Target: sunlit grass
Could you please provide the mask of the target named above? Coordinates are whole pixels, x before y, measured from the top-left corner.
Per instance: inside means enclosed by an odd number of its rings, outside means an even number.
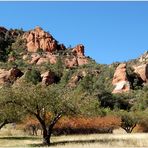
[[[77,135],[59,136],[52,136],[51,141],[51,148],[92,148],[113,147],[147,147],[148,145],[148,134],[91,134],[89,135]],[[39,136],[20,136],[6,136],[2,137],[1,135],[0,140],[0,146],[7,147],[35,147],[42,146],[41,142],[42,138]]]
[[[52,136],[51,141],[51,148],[99,148],[108,147],[112,148],[133,147],[135,148],[140,147],[148,147],[148,134],[140,133],[127,134],[125,133],[121,134],[117,133],[119,134],[99,134],[79,135],[70,135],[56,136]],[[37,136],[29,136],[21,130],[9,128],[8,127],[0,130],[0,147],[43,147],[42,143],[42,139],[41,135]]]

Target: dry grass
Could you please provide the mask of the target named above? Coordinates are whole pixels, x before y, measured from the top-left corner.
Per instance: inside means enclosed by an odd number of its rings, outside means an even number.
[[[97,134],[81,135],[77,135],[57,136],[52,136],[51,141],[52,143],[51,148],[102,148],[113,147],[111,148],[134,147],[134,148],[141,147],[148,147],[148,134],[143,134],[145,133],[139,134],[141,133],[128,134],[124,134],[126,133],[118,134],[121,132],[116,132],[116,134]],[[15,130],[9,127],[8,127],[0,130],[0,147],[36,147],[41,146],[42,138],[41,136],[28,136],[25,134],[20,130]]]

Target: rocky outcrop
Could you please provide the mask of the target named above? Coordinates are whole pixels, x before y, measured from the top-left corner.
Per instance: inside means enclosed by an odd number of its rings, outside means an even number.
[[[49,71],[46,72],[42,74],[41,73],[42,83],[44,85],[49,85],[55,83],[55,74],[53,72]]]
[[[37,53],[35,53],[31,55],[31,59],[30,64],[33,64],[38,62],[38,60],[42,57]]]
[[[115,71],[112,83],[115,87],[112,93],[119,93],[126,92],[130,90],[130,85],[127,77],[126,68],[126,64],[120,64],[116,69],[116,71]]]
[[[72,76],[68,84],[69,87],[76,87],[78,82],[82,79],[83,79],[83,76],[84,78],[87,74],[87,72],[85,71],[81,71],[77,74]]]
[[[2,85],[6,83],[10,83],[14,82],[17,78],[22,76],[24,74],[17,68],[11,68],[10,70],[0,69],[0,85]]]
[[[25,40],[26,38],[27,44],[27,48],[29,52],[36,52],[40,49],[42,49],[44,51],[52,52],[56,50],[57,48],[58,47],[59,47],[57,42],[52,36],[52,35],[47,32],[45,32],[42,28],[37,26],[35,29],[25,33],[23,37]],[[63,46],[62,47],[63,49]]]
[[[23,61],[24,60],[27,60],[29,64],[35,64],[40,65],[44,63],[46,63],[55,64],[57,61],[57,56],[51,53],[46,52],[41,55],[38,53],[32,53],[31,55],[27,55],[27,54],[22,56]]]
[[[148,63],[148,51],[146,51],[141,57],[140,55],[139,62],[144,63],[146,63],[144,64]]]
[[[143,81],[144,82],[148,82],[148,64],[141,64],[143,65],[135,66],[134,67],[134,71]]]
[[[67,57],[64,61],[66,67],[71,68],[77,66],[78,66],[78,62],[76,57]]]
[[[55,64],[57,61],[57,56],[51,53],[47,53],[46,56],[46,58],[48,58],[50,63],[53,64]]]
[[[49,59],[45,57],[41,57],[41,59],[40,57],[36,64],[39,65],[46,63],[50,63],[50,60]]]
[[[88,60],[85,56],[84,51],[84,45],[80,44],[78,44],[75,48],[74,47],[72,51],[75,56],[77,61],[76,64],[80,66],[81,65],[88,64]]]
[[[45,32],[42,28],[38,27],[35,28],[35,29],[25,33],[23,37],[27,42],[27,50],[30,52],[36,52],[39,50],[43,50],[43,56],[35,56],[34,53],[31,57],[31,61],[28,63],[34,64],[32,63],[37,63],[35,64],[39,65],[43,63],[49,63],[54,64],[57,62],[57,58],[55,52],[59,50],[64,50],[67,48],[62,44],[58,44],[56,40],[52,37],[52,35],[47,32]],[[70,67],[69,68],[76,66],[83,65],[88,63],[88,59],[85,57],[84,52],[84,45],[80,44],[77,45],[77,46],[73,48],[72,53],[74,57],[70,58],[71,57],[67,57],[63,58],[63,62],[65,63],[66,67]],[[25,57],[24,57],[22,58],[27,58]]]
[[[85,57],[78,57],[77,60],[79,66],[83,65],[88,64],[88,59]]]
[[[73,52],[75,56],[82,57],[84,56],[84,45],[80,44],[79,44],[74,48],[73,48],[72,52]]]
[[[66,66],[66,67],[71,68],[76,66],[80,66],[86,64],[88,64],[88,58],[85,57],[84,52],[84,45],[80,44],[77,45],[77,46],[72,49],[72,52],[74,56],[70,56],[65,58],[64,62]]]

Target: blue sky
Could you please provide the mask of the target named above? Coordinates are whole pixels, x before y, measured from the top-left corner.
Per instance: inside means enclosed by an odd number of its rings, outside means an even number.
[[[120,61],[125,61],[131,59],[136,58],[141,55],[144,51],[148,50],[148,2],[0,2],[0,26],[4,26],[9,29],[10,28],[23,28],[24,30],[33,29],[37,25],[41,26],[44,30],[49,31],[60,43],[64,43],[68,47],[69,45],[74,46],[80,43],[84,44],[85,48],[85,54],[93,58],[99,63],[104,63],[109,64],[113,62]]]

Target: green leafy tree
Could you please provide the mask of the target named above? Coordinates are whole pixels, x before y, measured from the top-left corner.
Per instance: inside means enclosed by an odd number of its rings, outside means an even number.
[[[37,69],[33,68],[34,69],[28,69],[28,70],[25,75],[25,80],[28,82],[33,82],[31,83],[36,84],[41,81],[41,75],[39,71]]]
[[[9,99],[7,98],[11,98],[13,97],[11,89],[12,88],[6,87],[2,88],[0,90],[0,129],[7,124],[11,123],[15,123],[21,121],[21,120],[23,116],[23,112],[21,112],[19,111],[17,106],[14,105],[16,104],[8,104],[4,102],[7,100]]]
[[[61,88],[61,86],[57,84],[46,87],[46,88],[42,86],[38,85],[31,85],[23,83],[25,84],[23,85],[17,85],[12,88],[12,96],[9,98],[5,99],[4,103],[7,104],[15,104],[20,112],[29,113],[29,114],[34,116],[38,120],[41,125],[43,132],[43,144],[48,145],[50,145],[50,139],[52,132],[53,128],[57,122],[62,116],[67,115],[69,116],[74,115],[84,115],[84,114],[89,116],[94,113],[95,114],[98,107],[97,105],[98,101],[94,99],[89,98],[85,99],[84,96],[80,98],[77,92],[75,92],[69,91],[69,88]],[[49,112],[51,114],[50,118],[46,118],[48,117],[46,116]]]
[[[122,111],[121,110],[118,114],[121,119],[121,126],[120,124],[121,128],[123,128],[127,133],[131,133],[136,126],[139,122],[139,118],[136,113],[132,112]]]

